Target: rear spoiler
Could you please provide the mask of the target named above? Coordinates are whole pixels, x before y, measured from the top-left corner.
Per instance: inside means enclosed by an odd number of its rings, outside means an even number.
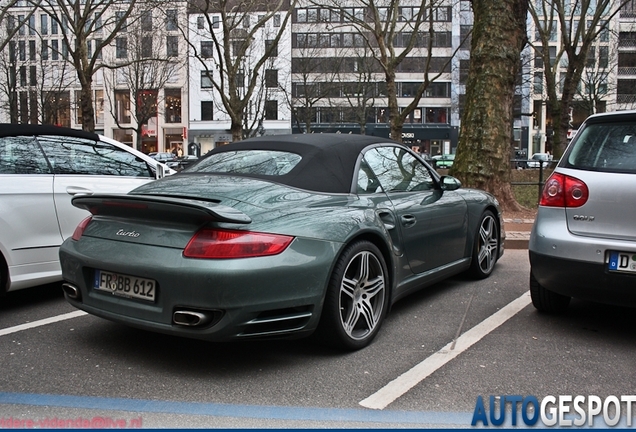
[[[242,212],[231,207],[222,205],[217,202],[192,199],[151,195],[115,194],[110,195],[102,194],[79,195],[72,198],[72,204],[76,207],[87,210],[93,215],[100,216],[122,217],[151,220],[158,220],[180,222],[202,222],[211,221],[244,224],[251,224],[251,218]]]

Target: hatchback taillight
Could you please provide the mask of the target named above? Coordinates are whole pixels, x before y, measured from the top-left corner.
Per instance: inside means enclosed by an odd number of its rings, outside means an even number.
[[[583,205],[587,202],[589,195],[589,190],[585,183],[579,179],[559,173],[553,173],[545,183],[539,205],[549,207],[579,207]]]
[[[78,241],[81,237],[88,226],[92,220],[92,216],[89,216],[82,220],[78,225],[74,231],[72,238],[73,240]]]
[[[292,241],[294,237],[282,235],[235,230],[212,229],[205,228],[197,232],[189,242],[184,251],[184,256],[190,258],[224,259],[269,256],[278,254],[284,251]]]

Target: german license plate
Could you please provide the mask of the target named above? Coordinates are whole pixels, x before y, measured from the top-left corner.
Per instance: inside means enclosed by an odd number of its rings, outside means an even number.
[[[615,251],[611,251],[609,259],[609,270],[612,271],[625,272],[636,273],[636,253],[620,252]]]
[[[141,299],[148,301],[154,301],[156,292],[156,282],[153,280],[99,270],[96,269],[94,279],[94,288],[98,290],[109,292],[114,295],[118,296]]]

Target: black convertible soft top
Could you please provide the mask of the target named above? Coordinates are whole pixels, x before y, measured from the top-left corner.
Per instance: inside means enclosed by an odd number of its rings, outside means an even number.
[[[303,158],[288,174],[276,176],[252,175],[252,177],[274,180],[283,184],[302,189],[328,193],[351,193],[352,181],[356,164],[361,151],[367,147],[376,144],[390,144],[403,145],[389,139],[370,136],[331,133],[333,134],[309,134],[275,135],[248,139],[216,148],[208,154],[245,150],[270,150],[296,153]]]

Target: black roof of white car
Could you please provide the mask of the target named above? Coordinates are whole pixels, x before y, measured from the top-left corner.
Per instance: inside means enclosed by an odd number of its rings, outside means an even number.
[[[51,125],[27,124],[14,124],[0,123],[0,137],[15,136],[28,136],[49,135],[72,136],[70,137],[86,138],[95,140],[99,140],[99,136],[97,134],[81,130]]]

